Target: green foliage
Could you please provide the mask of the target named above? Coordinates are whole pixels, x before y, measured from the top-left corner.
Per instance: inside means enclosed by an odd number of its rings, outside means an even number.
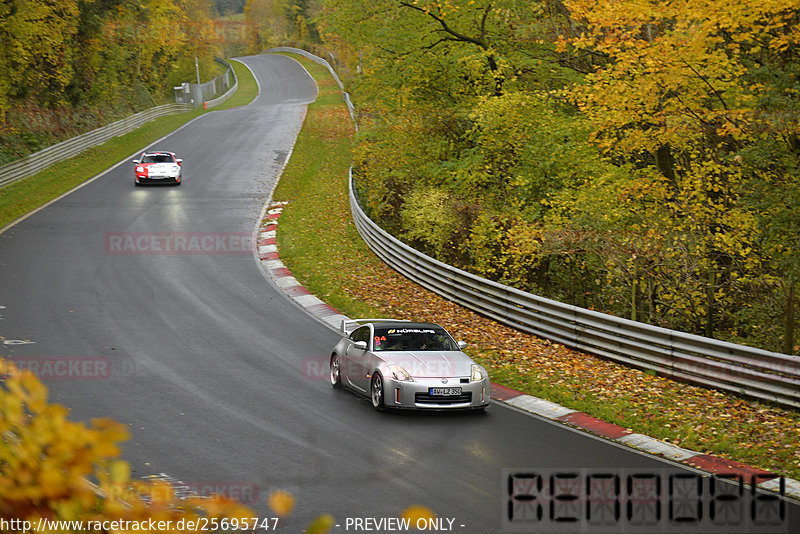
[[[319,43],[320,38],[315,17],[315,4],[306,0],[248,0],[244,9],[247,22],[254,28],[250,48],[250,53],[256,54],[275,46],[297,42],[303,45]]]
[[[285,16],[288,23],[288,32],[297,40],[315,43],[319,43],[319,34],[315,24],[311,19],[309,4],[308,0],[288,0],[285,9]]]
[[[197,56],[204,79],[209,79],[217,49],[207,0],[67,0],[56,2],[45,0],[11,0],[0,5],[0,94],[0,162],[7,162],[59,141],[161,103],[172,101],[173,85],[195,79],[194,61]]]
[[[621,2],[572,1],[322,0],[319,23],[323,36],[359,75],[348,81],[361,116],[359,142],[355,156],[359,187],[370,214],[388,229],[428,253],[482,275],[564,301],[655,324],[786,351],[796,350],[800,264],[799,165],[800,158],[799,9],[791,0],[672,2],[625,0]]]
[[[403,227],[406,229],[403,237],[411,242],[420,244],[425,249],[432,251],[434,255],[442,257],[447,249],[453,247],[452,237],[456,230],[457,221],[453,204],[450,197],[445,191],[438,189],[420,189],[412,192],[409,198],[405,200],[401,214]]]
[[[3,15],[0,20],[0,55],[3,59],[0,69],[0,75],[5,81],[0,104],[10,105],[11,101],[32,98],[49,105],[63,104],[63,94],[73,75],[73,63],[77,50],[71,45],[78,28],[79,13],[77,0],[67,0],[59,2],[52,2],[41,0],[12,0],[3,4]]]

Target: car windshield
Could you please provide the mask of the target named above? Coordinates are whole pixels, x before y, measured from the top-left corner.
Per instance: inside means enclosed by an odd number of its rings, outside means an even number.
[[[172,155],[166,154],[149,154],[142,157],[141,163],[163,163],[161,162],[171,163],[174,161]]]
[[[374,346],[376,351],[458,351],[459,349],[451,337],[443,328],[413,327],[409,328],[375,328]]]

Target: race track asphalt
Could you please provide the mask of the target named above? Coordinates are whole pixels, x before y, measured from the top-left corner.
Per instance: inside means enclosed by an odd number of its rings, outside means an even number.
[[[318,94],[314,83],[296,61],[276,54],[242,58],[259,80],[261,95],[247,107],[207,113],[149,148],[174,151],[185,161],[183,186],[134,187],[132,164],[125,163],[0,234],[0,335],[5,343],[0,353],[27,367],[56,362],[72,365],[71,377],[42,376],[54,401],[67,405],[76,421],[108,416],[128,425],[132,435],[123,452],[138,476],[165,473],[198,488],[214,487],[242,498],[265,518],[271,514],[264,500],[272,490],[283,489],[296,495],[296,510],[279,531],[298,532],[317,514],[330,512],[341,525],[334,532],[356,531],[346,519],[395,517],[413,503],[428,506],[442,518],[454,518],[453,532],[501,532],[506,487],[502,469],[565,471],[603,468],[614,474],[630,468],[654,473],[667,468],[687,475],[690,471],[494,403],[485,414],[377,414],[366,399],[332,389],[317,368],[324,363],[338,336],[279,292],[264,275],[250,247],[237,248],[249,236],[301,126],[306,107]],[[787,518],[775,531],[800,532],[799,506],[786,504]],[[153,248],[177,239],[185,240],[181,253],[164,253]],[[694,530],[669,530],[666,515],[647,531],[690,532]],[[739,532],[730,525],[709,531]],[[541,531],[558,527],[552,520]]]

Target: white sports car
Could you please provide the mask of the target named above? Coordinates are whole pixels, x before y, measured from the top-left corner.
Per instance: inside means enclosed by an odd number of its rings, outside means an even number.
[[[429,409],[437,410],[450,409],[485,409],[490,403],[490,380],[487,372],[462,351],[466,343],[456,342],[444,328],[436,324],[383,319],[359,319],[342,322],[341,329],[342,338],[333,349],[330,359],[330,380],[334,388],[347,387],[370,398],[374,407],[379,410],[386,408]]]
[[[182,159],[177,159],[174,153],[170,152],[144,152],[138,158],[133,160],[135,175],[135,185],[139,185],[145,183],[173,183],[180,186],[182,179]]]

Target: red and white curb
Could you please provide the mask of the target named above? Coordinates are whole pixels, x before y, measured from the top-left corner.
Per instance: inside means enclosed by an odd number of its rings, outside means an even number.
[[[742,463],[693,451],[649,437],[552,402],[523,393],[501,385],[492,383],[492,399],[546,419],[564,424],[625,446],[641,451],[715,475],[740,476],[745,482],[756,481],[759,488],[774,492],[781,492],[788,497],[800,500],[800,481],[748,466]],[[257,248],[258,256],[265,272],[282,291],[310,314],[338,332],[342,320],[350,319],[313,295],[297,281],[279,258],[276,240],[277,224],[286,202],[273,202],[268,204],[259,225]]]
[[[347,320],[348,318],[312,294],[294,278],[289,270],[278,257],[276,238],[276,234],[279,218],[286,202],[272,202],[268,207],[259,225],[257,248],[258,257],[265,272],[283,292],[309,313],[327,325],[338,331],[342,320]]]

